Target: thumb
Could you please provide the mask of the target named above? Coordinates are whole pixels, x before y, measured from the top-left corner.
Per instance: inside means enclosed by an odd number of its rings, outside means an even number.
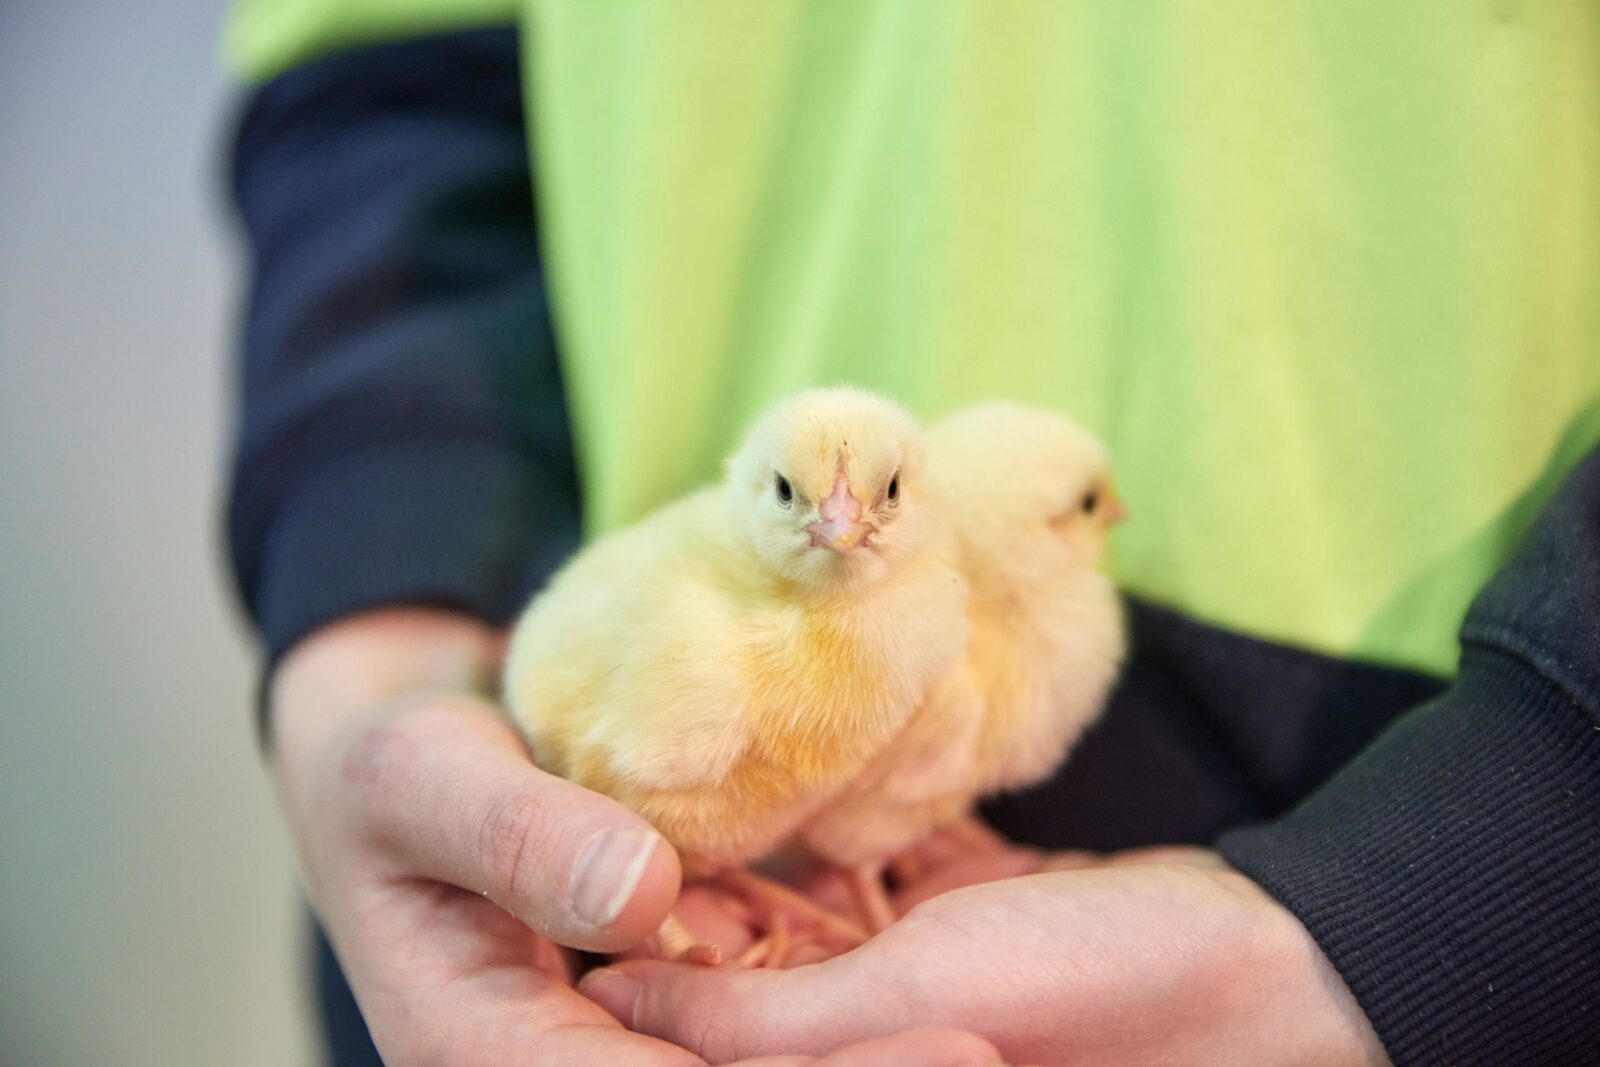
[[[749,970],[732,967],[713,968],[656,961],[635,961],[590,972],[577,988],[631,1029],[682,1046],[714,1063],[782,1052],[821,1055],[849,1043],[906,1029],[897,1000],[854,979],[857,970],[846,956],[790,970]]]
[[[531,763],[518,735],[483,702],[465,697],[439,697],[392,716],[357,734],[345,758],[342,779],[356,793],[358,817],[396,862],[396,877],[439,880],[486,896],[538,932],[565,946],[610,953],[638,944],[657,929],[677,898],[682,873],[676,852],[642,817],[615,801],[538,770]]]

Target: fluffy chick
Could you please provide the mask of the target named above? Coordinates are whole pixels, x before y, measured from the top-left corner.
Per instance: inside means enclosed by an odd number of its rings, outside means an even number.
[[[511,638],[503,695],[541,767],[622,801],[643,815],[679,850],[690,875],[707,875],[760,857],[788,838],[892,739],[965,645],[964,586],[924,499],[924,449],[917,423],[891,402],[850,388],[798,393],[757,420],[726,466],[725,479],[589,545],[561,570],[521,617]]]
[[[846,791],[806,826],[804,841],[824,858],[855,870],[857,896],[875,928],[890,918],[879,878],[884,860],[967,813],[978,796],[1027,786],[1049,775],[1102,708],[1125,651],[1121,606],[1112,584],[1097,568],[1111,524],[1122,516],[1104,449],[1089,433],[1064,416],[1016,404],[990,403],[963,410],[935,424],[928,433],[929,491],[937,516],[954,534],[960,568],[968,584],[969,641],[966,652],[894,739]]]

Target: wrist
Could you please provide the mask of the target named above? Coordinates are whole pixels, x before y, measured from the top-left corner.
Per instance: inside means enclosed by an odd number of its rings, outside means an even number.
[[[1390,1067],[1390,1061],[1369,1020],[1335,968],[1298,918],[1250,878],[1229,867],[1212,872],[1214,877],[1247,902],[1255,919],[1250,937],[1258,951],[1238,955],[1258,967],[1257,973],[1239,975],[1241,981],[1261,989],[1273,1002],[1264,1025],[1253,1025],[1251,1030],[1294,1035],[1295,1053],[1292,1062],[1340,1067]]]

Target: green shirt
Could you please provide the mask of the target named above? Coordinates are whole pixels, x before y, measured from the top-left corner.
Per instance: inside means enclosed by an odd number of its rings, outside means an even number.
[[[1126,0],[696,0],[526,0],[528,92],[547,258],[591,528],[621,524],[712,476],[745,421],[771,400],[806,384],[847,381],[888,393],[929,417],[982,397],[1009,396],[1069,411],[1105,437],[1134,517],[1116,537],[1113,568],[1125,588],[1209,622],[1327,652],[1450,674],[1455,628],[1468,600],[1501,561],[1535,504],[1600,432],[1600,12],[1590,0],[1412,0],[1133,2]],[[319,5],[260,0],[236,11],[235,57],[258,74],[371,28],[269,33],[274,11]],[[483,18],[499,4],[382,5],[348,5],[404,29]]]

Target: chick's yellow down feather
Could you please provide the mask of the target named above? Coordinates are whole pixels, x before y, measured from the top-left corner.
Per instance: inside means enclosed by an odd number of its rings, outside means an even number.
[[[1104,449],[1089,433],[1062,415],[1010,403],[989,403],[963,410],[936,423],[928,432],[929,494],[935,515],[955,536],[960,569],[968,583],[969,640],[965,653],[893,740],[846,791],[806,826],[805,842],[839,865],[856,866],[878,862],[966,813],[977,796],[1030,785],[1050,774],[1101,710],[1125,652],[1120,602],[1110,581],[1097,570],[1109,527],[1121,514]]]
[[[680,850],[691,873],[708,873],[761,856],[789,837],[891,740],[965,646],[964,583],[951,562],[952,546],[929,519],[920,428],[898,406],[854,389],[798,393],[758,419],[726,466],[724,479],[586,547],[536,597],[513,631],[504,678],[504,695],[540,766],[635,808]]]

